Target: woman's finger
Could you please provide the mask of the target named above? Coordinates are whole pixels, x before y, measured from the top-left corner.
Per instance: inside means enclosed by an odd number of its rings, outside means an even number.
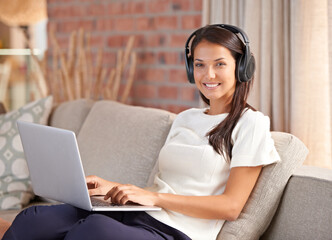
[[[101,195],[101,191],[100,188],[91,188],[93,189],[88,189],[89,195],[90,196],[97,195]]]
[[[115,203],[120,203],[122,198],[127,194],[131,187],[130,185],[119,185],[114,187],[106,194],[104,199],[106,200],[110,198],[111,198],[111,201]]]

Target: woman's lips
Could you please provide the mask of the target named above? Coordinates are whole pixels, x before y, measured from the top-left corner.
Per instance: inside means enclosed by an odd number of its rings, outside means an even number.
[[[218,87],[221,83],[203,83],[203,84],[206,88],[211,89]]]

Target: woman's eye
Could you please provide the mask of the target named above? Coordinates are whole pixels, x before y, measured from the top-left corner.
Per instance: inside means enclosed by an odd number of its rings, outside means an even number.
[[[217,62],[217,66],[225,66],[227,64],[220,62],[218,64]]]
[[[204,65],[200,63],[196,63],[195,66],[196,67],[202,67]]]

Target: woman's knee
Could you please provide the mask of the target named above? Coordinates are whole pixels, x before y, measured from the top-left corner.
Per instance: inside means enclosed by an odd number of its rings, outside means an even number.
[[[92,214],[86,218],[79,221],[76,224],[68,233],[65,240],[74,240],[78,239],[82,240],[82,239],[86,240],[93,239],[123,239],[121,238],[116,238],[116,232],[121,231],[123,224],[114,219],[104,215],[100,214]]]
[[[32,223],[36,222],[39,223],[47,222],[52,221],[59,219],[59,220],[70,219],[73,217],[76,217],[77,213],[77,209],[69,205],[63,204],[59,205],[45,206],[32,206],[23,210],[16,218],[14,222],[18,220],[21,220],[26,222],[27,220]]]
[[[12,225],[7,232],[4,239],[45,239],[46,235],[52,237],[56,240],[56,236],[60,236],[64,237],[68,229],[77,222],[77,211],[74,207],[67,205],[54,205],[52,206],[33,206],[23,210],[17,216],[13,222]]]
[[[149,239],[157,239],[158,237],[152,232],[139,227],[131,226],[122,223],[122,222],[101,214],[93,214],[84,219],[80,220],[68,233],[65,240],[78,240],[111,239],[123,240],[134,239],[144,240]]]
[[[36,235],[35,235],[38,231],[35,230],[38,229],[43,229],[42,224],[46,222],[44,218],[40,213],[39,208],[38,206],[33,206],[28,208],[21,211],[16,217],[13,222],[11,226],[5,234],[3,239],[23,239],[23,237],[27,239],[34,239],[32,238],[38,239]]]
[[[96,214],[92,214],[86,218],[78,221],[67,234],[65,239],[92,239],[94,238],[99,239],[103,239],[98,235],[105,235],[104,227],[108,217],[102,215]]]

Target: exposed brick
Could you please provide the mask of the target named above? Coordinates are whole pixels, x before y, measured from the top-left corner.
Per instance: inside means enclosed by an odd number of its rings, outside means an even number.
[[[128,37],[129,36],[119,35],[114,35],[110,36],[107,40],[107,46],[112,48],[117,47],[124,47],[126,44]]]
[[[148,0],[148,12],[151,13],[160,13],[164,12],[165,13],[170,11],[171,9],[171,0],[157,0],[159,1],[153,0]]]
[[[137,65],[134,83],[129,99],[129,104],[161,108],[177,113],[194,106],[198,106],[198,96],[194,86],[190,86],[187,79],[184,62],[184,44],[191,32],[201,26],[202,0],[97,0],[48,0],[48,10],[49,20],[48,29],[54,28],[57,39],[65,55],[68,50],[68,45],[71,32],[78,31],[80,27],[91,34],[90,40],[92,65],[95,66],[98,50],[102,45],[104,51],[103,66],[109,70],[116,66],[117,52],[120,48],[124,50],[130,36],[135,35],[135,42],[133,51],[137,52]],[[123,86],[128,73],[127,68],[123,75],[120,91],[123,91]],[[50,66],[52,66],[52,55],[48,57]],[[52,54],[52,44],[49,40],[50,52]]]
[[[56,7],[51,8],[48,10],[48,14],[49,18],[57,17],[58,18],[68,17],[69,15],[69,9],[67,7],[59,6],[54,6]]]
[[[121,1],[117,1],[119,2],[112,2],[108,4],[105,8],[106,8],[106,14],[109,16],[116,15],[120,15],[125,13],[126,11],[126,4]]]
[[[183,16],[182,19],[182,29],[188,29],[193,30],[201,27],[202,21],[202,16],[199,14],[195,15]]]
[[[177,99],[178,95],[178,89],[177,87],[165,86],[161,86],[163,87],[159,87],[158,91],[158,95],[160,98],[167,99]]]
[[[133,90],[133,96],[136,97],[146,99],[153,99],[157,97],[157,90],[155,86],[151,85],[136,85],[134,89]]]
[[[121,84],[119,88],[118,95],[118,99],[121,99],[121,97],[123,94],[126,87],[126,82],[125,82],[121,83]],[[133,91],[131,91],[130,90],[128,98],[129,97],[133,97]]]
[[[49,34],[51,31],[58,32],[59,32],[59,30],[58,26],[59,26],[56,22],[52,21],[50,21],[47,26],[47,30]],[[50,40],[50,38],[47,39]]]
[[[153,68],[144,69],[146,68],[142,69],[137,69],[137,81],[157,82],[161,82],[165,81],[166,70],[163,69]]]
[[[90,47],[94,48],[102,47],[106,46],[104,44],[104,38],[102,36],[98,35],[93,35],[91,36],[90,34]]]
[[[64,37],[59,37],[58,36],[57,41],[61,49],[66,50],[64,49],[68,49],[68,38]],[[54,42],[50,43],[53,44],[53,43]]]
[[[133,101],[133,105],[138,106],[148,107],[157,108],[162,108],[160,104],[158,104],[154,101],[155,102],[150,102],[142,101],[137,99],[136,98],[134,103]]]
[[[146,41],[149,47],[157,47],[168,46],[168,42],[169,42],[168,38],[168,34],[166,33],[162,33],[160,34],[155,34],[147,36],[146,37]]]
[[[184,33],[182,34],[172,34],[170,37],[170,46],[173,47],[182,47],[184,48],[186,40],[187,40],[190,35],[191,34]]]
[[[135,35],[134,46],[134,48],[141,48],[149,46],[147,43],[146,36],[143,34],[139,34],[141,35]]]
[[[181,112],[190,108],[192,107],[184,105],[178,104],[179,105],[172,104],[168,104],[170,105],[162,105],[161,107],[166,110],[177,114]]]
[[[187,77],[185,68],[184,66],[183,70],[175,69],[170,70],[170,74],[169,81],[172,82],[183,83],[187,82]]]
[[[190,10],[191,4],[190,5],[190,0],[173,0],[171,4],[172,10],[177,11],[186,11]]]
[[[70,6],[56,6],[52,8],[48,11],[48,14],[50,18],[54,16],[58,18],[66,18],[81,17],[86,15],[87,13],[88,7],[87,7],[84,5],[72,5]]]
[[[62,2],[64,0],[48,0],[47,2],[48,6],[56,3]]]
[[[115,21],[114,26],[114,30],[117,31],[130,31],[134,29],[134,19],[130,18],[117,18]]]
[[[78,21],[69,21],[58,23],[58,27],[59,31],[67,33],[71,33],[71,32],[79,30],[81,28],[82,28],[86,31],[91,31],[93,30],[95,25],[94,22],[86,20],[80,20]]]
[[[180,52],[179,52],[178,56],[178,60],[180,63],[181,64],[184,66],[185,66],[185,54],[184,50]]]
[[[128,13],[133,14],[144,14],[145,12],[146,6],[144,1],[139,1],[137,2],[129,2],[127,8]]]
[[[137,54],[138,60],[138,64],[152,64],[156,62],[156,54],[153,52],[141,52]]]
[[[91,16],[97,16],[99,17],[107,14],[107,9],[104,4],[90,4],[87,8],[87,14]]]
[[[169,65],[170,64],[178,64],[179,62],[178,56],[178,52],[159,52],[158,55],[158,63],[161,64]]]
[[[195,85],[190,86],[189,84],[190,84],[188,81],[188,87],[185,87],[181,89],[181,97],[180,95],[181,100],[187,101],[191,102],[199,100],[198,99],[198,91],[195,86]]]
[[[114,68],[115,68],[116,64],[116,62],[117,54],[114,52],[104,52],[103,55],[103,64],[107,66],[108,66],[109,69]],[[97,54],[95,53],[94,52],[93,58],[95,63],[97,59],[96,58]]]
[[[77,5],[69,7],[68,6],[70,15],[69,17],[83,17],[87,15],[88,11],[88,9],[91,7],[89,6],[80,5]]]
[[[155,22],[153,17],[149,17],[143,16],[145,17],[139,17],[135,20],[136,26],[136,30],[146,31],[150,31],[155,30]]]
[[[158,30],[166,30],[177,29],[177,16],[158,16],[160,17],[156,17],[155,20],[156,23],[155,23]]]
[[[114,27],[113,28],[114,23],[114,19],[109,19],[110,18],[106,19],[97,19],[96,22],[96,30],[99,31],[109,31],[113,29]]]
[[[198,11],[202,11],[203,1],[204,0],[193,0],[193,4],[194,10]]]

